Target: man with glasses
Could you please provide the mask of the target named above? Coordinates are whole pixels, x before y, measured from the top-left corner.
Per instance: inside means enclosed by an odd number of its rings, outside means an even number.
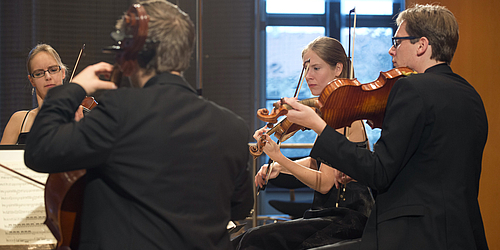
[[[481,98],[474,88],[464,79],[453,72],[450,66],[458,41],[458,24],[453,14],[445,7],[433,5],[417,5],[400,13],[397,19],[398,29],[393,39],[393,45],[389,51],[394,67],[410,67],[419,73],[399,79],[391,90],[388,100],[380,138],[374,148],[374,152],[358,148],[330,127],[309,108],[297,103],[292,97],[284,100],[294,108],[287,115],[289,121],[312,129],[319,135],[310,155],[314,158],[331,165],[359,182],[377,190],[376,202],[366,225],[361,241],[351,241],[318,249],[482,249],[488,249],[480,210],[477,198],[479,189],[482,156],[488,133],[487,117]]]

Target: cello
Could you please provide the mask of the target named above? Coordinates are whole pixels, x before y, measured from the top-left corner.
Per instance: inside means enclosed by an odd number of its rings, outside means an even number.
[[[57,243],[55,250],[74,250],[78,249],[80,237],[80,227],[84,188],[86,184],[85,181],[86,169],[50,174],[45,185],[45,194],[46,224],[56,239]],[[121,37],[118,45],[104,50],[105,52],[110,51],[116,51],[115,65],[110,80],[119,86],[122,74],[126,76],[132,74],[134,60],[136,60],[137,56],[144,46],[146,40],[149,17],[142,6],[134,3],[123,17],[125,23],[132,33],[132,37]],[[98,104],[91,97],[87,97],[81,105],[90,110]]]

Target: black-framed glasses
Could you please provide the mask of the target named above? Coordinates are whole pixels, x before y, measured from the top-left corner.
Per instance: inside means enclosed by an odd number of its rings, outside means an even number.
[[[44,76],[46,71],[47,72],[50,74],[55,74],[61,71],[61,66],[51,66],[46,70],[39,69],[34,71],[31,75],[34,78],[40,78]]]
[[[407,36],[405,37],[392,37],[392,43],[395,49],[396,48],[398,47],[401,42],[401,40],[410,40],[415,39],[420,37],[411,36]]]

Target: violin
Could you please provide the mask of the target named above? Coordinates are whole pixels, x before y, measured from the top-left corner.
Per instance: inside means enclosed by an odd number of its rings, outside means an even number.
[[[412,69],[405,67],[399,67],[385,72],[381,72],[378,78],[373,82],[362,84],[356,79],[352,79],[340,78],[333,81],[323,90],[318,99],[312,98],[301,104],[319,109],[322,119],[330,126],[335,129],[350,126],[355,120],[367,120],[368,125],[373,128],[381,128],[387,103],[387,99],[391,89],[394,84],[399,78],[415,73]],[[292,108],[282,102],[282,105],[275,106],[271,113],[266,109],[258,109],[257,116],[263,121],[273,123],[277,122],[278,117],[285,115]],[[257,157],[261,155],[265,140],[262,139],[257,142],[257,146],[253,146],[250,151],[253,156]],[[322,104],[321,108],[318,104],[318,100]]]
[[[307,129],[303,126],[293,123],[292,123],[286,118],[282,120],[277,124],[273,126],[277,121],[278,117],[286,114],[287,110],[292,109],[289,105],[280,101],[282,104],[274,103],[275,108],[270,115],[268,110],[264,108],[258,110],[257,115],[261,120],[267,122],[267,127],[271,129],[267,131],[268,136],[274,135],[279,141],[283,142],[290,138],[297,132],[302,130],[303,131]],[[255,146],[250,146],[249,150],[252,155],[254,159],[258,157],[263,153],[262,148],[265,143],[265,137],[261,136],[259,140]],[[299,101],[299,103],[309,106],[314,106],[318,98],[309,98]]]
[[[271,125],[277,122],[278,117],[286,114],[287,110],[285,109],[280,109],[280,106],[289,106],[281,100],[281,104],[273,104],[274,106],[273,112],[277,112],[280,114],[269,114],[268,110],[264,108],[258,110],[257,115],[262,121],[268,122],[267,127],[271,129],[266,133],[269,135],[275,134],[278,139],[278,143],[286,140],[300,130],[305,130],[306,128],[297,124],[294,124],[290,122],[285,118],[278,124],[275,126]],[[253,157],[255,159],[261,155],[263,151],[263,147],[265,144],[265,137],[262,135],[255,146],[249,146],[249,150]],[[303,73],[308,71],[310,59],[304,61],[303,66],[295,92],[294,97],[297,97],[300,91],[303,82],[305,78]],[[317,98],[311,98],[300,101],[306,105],[312,105]],[[268,117],[274,117],[270,119],[265,119]],[[263,114],[260,117],[259,114]],[[270,171],[270,168],[267,169]]]
[[[74,250],[78,249],[80,234],[80,228],[84,189],[86,184],[85,179],[86,169],[50,174],[45,185],[45,199],[46,219],[45,223],[57,240],[57,245],[55,250]],[[133,37],[128,37],[120,41],[121,46],[112,46],[112,50],[116,51],[116,62],[110,79],[118,86],[121,81],[122,74],[128,76],[132,73],[137,55],[144,45],[145,40],[147,36],[147,30],[149,18],[144,9],[140,4],[134,4],[129,9],[124,17],[128,30],[133,32]],[[98,104],[93,97],[86,97],[81,104],[84,108],[88,112]]]
[[[80,105],[83,107],[84,112],[90,112],[93,108],[97,106],[98,104],[94,97],[88,96],[87,97],[86,96]]]

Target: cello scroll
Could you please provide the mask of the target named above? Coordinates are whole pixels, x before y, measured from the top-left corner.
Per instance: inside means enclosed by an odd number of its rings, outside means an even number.
[[[116,45],[110,46],[103,49],[103,53],[116,53],[115,58],[115,64],[110,80],[120,87],[121,80],[122,76],[130,76],[136,66],[138,56],[140,52],[144,50],[147,41],[149,17],[144,8],[139,4],[134,4],[129,9],[123,19],[125,26],[124,30],[117,30],[111,33],[112,38],[116,41]]]

